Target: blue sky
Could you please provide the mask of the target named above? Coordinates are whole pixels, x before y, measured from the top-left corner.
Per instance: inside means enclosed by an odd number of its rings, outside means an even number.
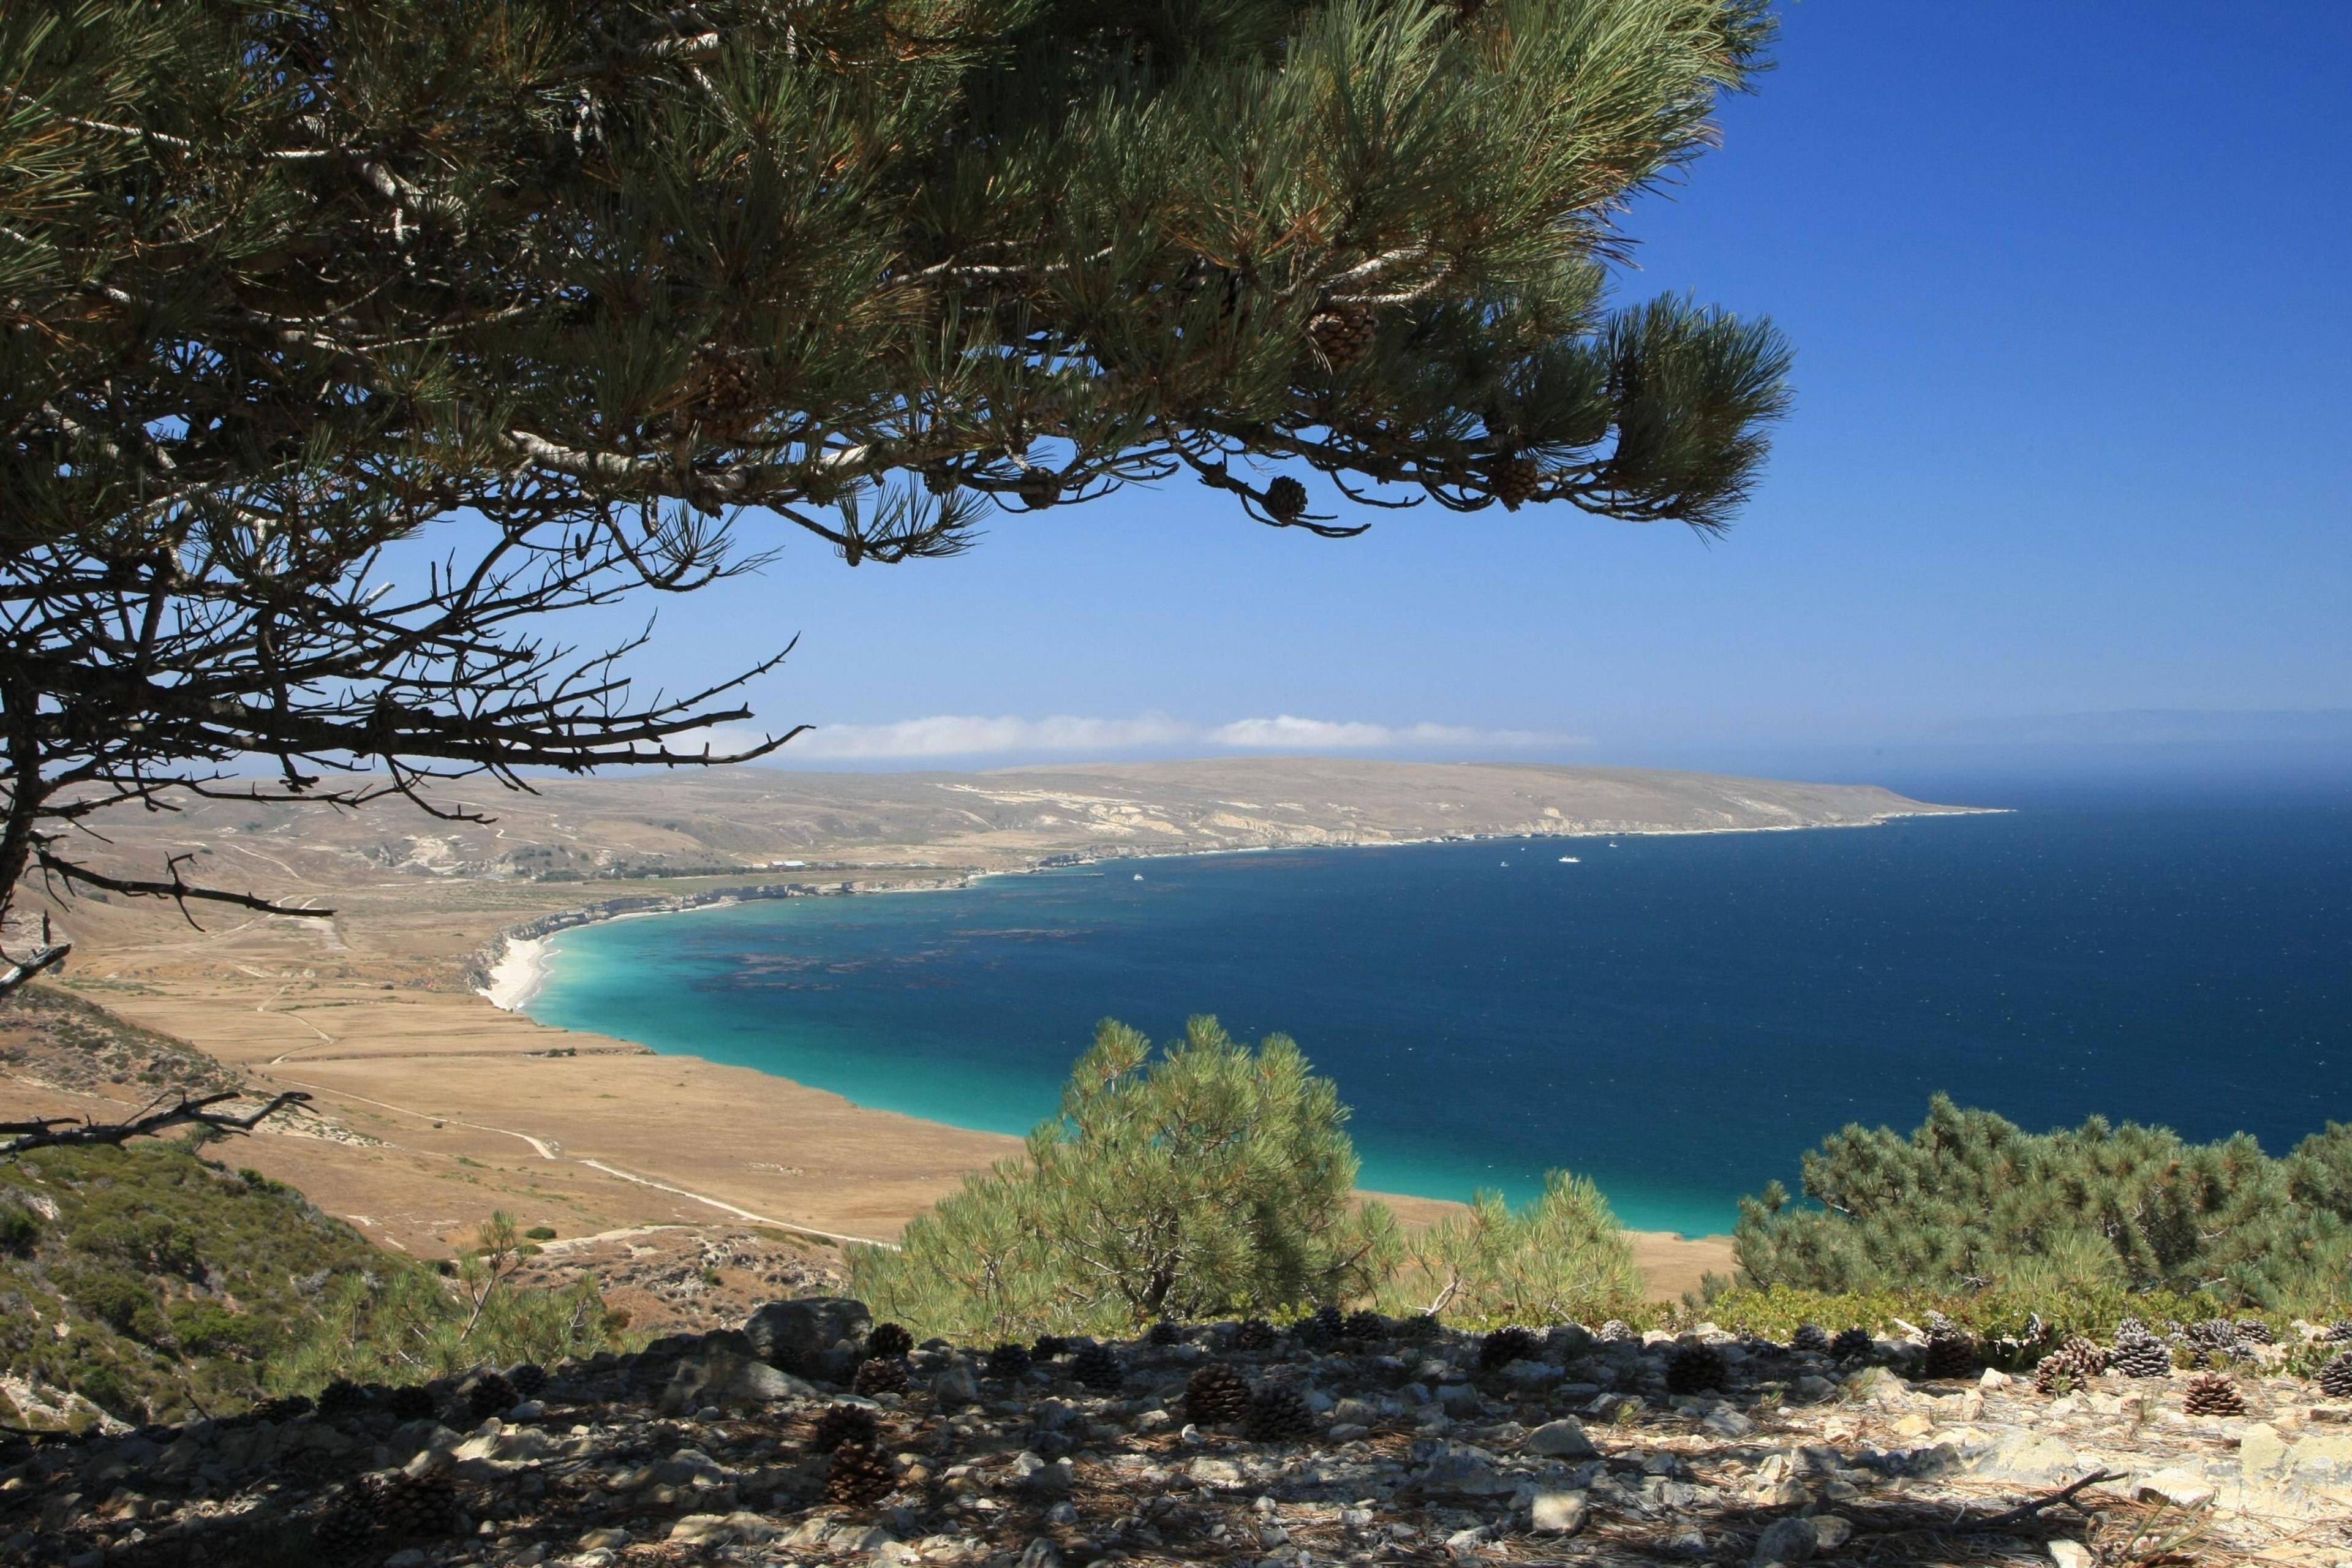
[[[801,651],[755,694],[763,721],[824,725],[802,760],[823,765],[995,765],[1037,756],[1330,747],[1370,754],[1753,764],[1775,756],[2000,739],[2013,721],[2114,710],[2352,710],[2352,188],[2340,123],[2352,57],[2352,7],[2331,1],[2231,5],[1803,0],[1785,6],[1779,68],[1721,114],[1726,144],[1627,221],[1640,246],[1626,298],[1671,289],[1778,321],[1796,342],[1798,402],[1756,500],[1724,541],[1589,518],[1559,505],[1519,512],[1384,514],[1369,536],[1339,543],[1261,529],[1209,492],[1184,484],[1035,517],[1001,517],[976,553],[950,562],[849,570],[814,543],[792,542],[763,576],[667,606],[644,673],[678,683],[799,632]]]

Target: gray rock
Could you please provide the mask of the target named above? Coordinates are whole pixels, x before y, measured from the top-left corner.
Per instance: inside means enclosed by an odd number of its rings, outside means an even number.
[[[1853,1531],[1852,1524],[1844,1518],[1832,1514],[1821,1514],[1811,1517],[1818,1550],[1824,1552],[1834,1551],[1852,1538]]]
[[[864,1303],[847,1298],[808,1298],[767,1303],[752,1313],[743,1330],[754,1356],[769,1363],[818,1355],[830,1350],[843,1339],[862,1340],[872,1327],[871,1313]]]
[[[1456,1383],[1441,1385],[1436,1392],[1437,1402],[1448,1415],[1460,1415],[1477,1412],[1481,1405],[1481,1397],[1475,1386],[1467,1384]]]
[[[1538,1534],[1570,1534],[1581,1527],[1589,1509],[1589,1500],[1585,1492],[1560,1489],[1544,1489],[1537,1491],[1530,1504],[1530,1528]]]
[[[1062,1568],[1063,1560],[1055,1544],[1048,1538],[1041,1536],[1031,1541],[1018,1560],[1017,1568]]]
[[[1752,1555],[1752,1562],[1759,1564],[1769,1563],[1796,1564],[1809,1561],[1821,1547],[1814,1521],[1809,1518],[1793,1517],[1778,1520],[1760,1534]]]
[[[1526,1437],[1523,1447],[1527,1452],[1551,1458],[1581,1459],[1595,1457],[1598,1452],[1580,1421],[1573,1417],[1563,1417],[1538,1426]]]
[[[816,1391],[811,1384],[768,1363],[720,1349],[679,1361],[660,1397],[657,1409],[668,1416],[712,1406],[721,1407],[757,1405],[786,1398],[814,1396]]]
[[[1517,1481],[1499,1473],[1485,1456],[1470,1450],[1444,1453],[1433,1458],[1416,1479],[1423,1491],[1429,1494],[1477,1497],[1507,1494],[1517,1489]]]
[[[943,1369],[932,1382],[932,1391],[935,1398],[942,1408],[956,1408],[978,1402],[980,1395],[975,1375],[968,1363],[959,1361]]]
[[[1727,1405],[1717,1405],[1706,1411],[1700,1424],[1707,1431],[1720,1436],[1737,1438],[1751,1436],[1758,1430],[1757,1422]]]

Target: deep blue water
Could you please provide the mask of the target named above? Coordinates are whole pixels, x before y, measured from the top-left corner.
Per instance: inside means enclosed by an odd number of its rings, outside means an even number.
[[[2054,793],[2009,815],[1905,821],[1870,829],[1319,850],[1146,861],[988,880],[967,891],[762,903],[585,928],[561,937],[552,980],[529,1009],[539,1019],[785,1075],[871,1105],[970,1127],[1019,1132],[1053,1110],[1062,1077],[1106,1015],[1171,1037],[1190,1013],[1214,1012],[1236,1036],[1290,1033],[1351,1105],[1366,1186],[1451,1198],[1487,1184],[1521,1198],[1554,1166],[1592,1174],[1631,1226],[1699,1233],[1728,1229],[1738,1195],[1795,1174],[1799,1152],[1848,1121],[1914,1127],[1937,1089],[2040,1130],[2094,1114],[2168,1123],[2200,1140],[2248,1130],[2274,1152],[2352,1109],[2352,790],[2118,797]]]

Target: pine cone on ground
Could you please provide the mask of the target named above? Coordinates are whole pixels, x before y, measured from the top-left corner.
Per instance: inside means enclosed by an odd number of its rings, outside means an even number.
[[[868,1358],[895,1359],[906,1357],[913,1350],[915,1342],[910,1331],[898,1323],[887,1321],[875,1326],[867,1335],[866,1354]]]
[[[1186,1337],[1182,1325],[1174,1320],[1164,1318],[1154,1322],[1147,1334],[1148,1342],[1153,1346],[1167,1347],[1183,1342]]]
[[[2047,1396],[2084,1388],[2091,1380],[2106,1370],[2108,1352],[2090,1339],[2077,1335],[2070,1338],[2057,1350],[2043,1357],[2035,1369],[2034,1380],[2037,1390]]]
[[[1308,1318],[1297,1324],[1296,1331],[1307,1343],[1318,1347],[1328,1347],[1336,1343],[1342,1336],[1345,1327],[1345,1317],[1339,1306],[1327,1304],[1318,1308]]]
[[[1671,1394],[1694,1394],[1708,1389],[1722,1390],[1727,1382],[1727,1364],[1722,1353],[1712,1346],[1702,1344],[1679,1346],[1668,1357],[1665,1373],[1666,1388]]]
[[[1377,339],[1377,317],[1370,307],[1357,303],[1336,303],[1309,319],[1307,329],[1309,339],[1323,360],[1334,370],[1346,371],[1361,363]]]
[[[1258,1389],[1250,1401],[1244,1433],[1249,1442],[1277,1443],[1301,1440],[1313,1434],[1313,1413],[1301,1394],[1287,1387],[1269,1386]]]
[[[2137,1321],[2127,1320],[2118,1329],[2109,1357],[2110,1369],[2128,1377],[2142,1379],[2168,1376],[2172,1369],[2169,1347]]]
[[[509,1384],[523,1399],[537,1399],[545,1392],[550,1376],[539,1363],[526,1362],[510,1368],[506,1375]]]
[[[391,1534],[401,1537],[425,1537],[446,1534],[455,1528],[457,1499],[454,1482],[446,1474],[403,1475],[393,1479],[376,1500],[374,1514]]]
[[[321,1515],[314,1526],[313,1540],[317,1550],[330,1562],[342,1561],[364,1552],[373,1540],[376,1528],[372,1499],[348,1498]]]
[[[909,1373],[907,1363],[899,1358],[869,1357],[860,1363],[854,1377],[852,1387],[853,1393],[870,1397],[883,1394],[904,1394],[909,1386]]]
[[[364,1412],[373,1402],[365,1389],[356,1383],[339,1378],[328,1384],[320,1394],[317,1405],[318,1414],[323,1418],[331,1420]]]
[[[1515,510],[1533,498],[1542,482],[1542,471],[1534,459],[1514,455],[1494,459],[1488,466],[1486,477],[1488,491],[1508,510]]]
[[[2236,1326],[2238,1339],[2244,1343],[2269,1345],[2275,1342],[2275,1335],[2270,1325],[2263,1320],[2249,1318],[2238,1320]]]
[[[1070,1348],[1069,1341],[1062,1336],[1048,1334],[1042,1334],[1035,1339],[1032,1350],[1033,1357],[1038,1361],[1048,1361],[1067,1353]]]
[[[1981,1369],[1981,1361],[1974,1342],[1957,1327],[1948,1326],[1931,1334],[1927,1348],[1923,1374],[1927,1380],[1967,1379],[1975,1376]]]
[[[1306,512],[1309,502],[1308,492],[1297,479],[1284,474],[1274,479],[1266,487],[1264,504],[1267,513],[1281,522],[1294,522]]]
[[[833,1449],[827,1470],[825,1494],[828,1501],[840,1506],[865,1508],[875,1506],[897,1488],[897,1478],[890,1459],[875,1447],[863,1442],[845,1441]]]
[[[1602,1324],[1596,1337],[1603,1342],[1626,1342],[1635,1341],[1639,1336],[1631,1325],[1620,1320],[1612,1319]]]
[[[1424,1342],[1436,1336],[1442,1331],[1442,1325],[1436,1314],[1420,1313],[1404,1319],[1398,1326],[1399,1337],[1412,1342]]]
[[[1789,1345],[1792,1351],[1804,1353],[1825,1354],[1831,1352],[1832,1341],[1827,1331],[1821,1325],[1808,1323],[1798,1326]]]
[[[986,1376],[1009,1381],[1018,1380],[1025,1376],[1034,1363],[1030,1351],[1018,1343],[1010,1342],[998,1345],[989,1353],[985,1364]]]
[[[1342,1336],[1345,1340],[1360,1343],[1377,1342],[1388,1339],[1392,1331],[1388,1319],[1375,1311],[1364,1310],[1349,1314],[1343,1326]]]
[[[1108,1391],[1119,1388],[1124,1383],[1124,1369],[1117,1353],[1107,1344],[1094,1343],[1082,1348],[1072,1360],[1071,1375],[1084,1386],[1099,1391]]]
[[[2237,1323],[2229,1320],[2212,1319],[2187,1327],[2178,1337],[2185,1347],[2194,1354],[2214,1353],[2234,1359],[2243,1354],[2243,1344]]]
[[[520,1400],[515,1388],[502,1373],[486,1371],[472,1381],[467,1391],[467,1402],[469,1412],[478,1421],[503,1414]]]
[[[2352,1352],[2345,1352],[2335,1356],[2319,1372],[2316,1379],[2322,1391],[2330,1398],[2338,1399],[2352,1398]]]
[[[2189,1379],[2184,1394],[2184,1409],[2190,1415],[2242,1416],[2246,1412],[2245,1401],[2233,1381],[2222,1373],[2207,1373]]]
[[[1276,1333],[1270,1323],[1259,1317],[1244,1320],[1239,1325],[1234,1340],[1234,1349],[1244,1352],[1263,1352],[1272,1349],[1276,1342]]]
[[[383,1403],[387,1413],[402,1422],[431,1418],[438,1414],[439,1405],[427,1389],[417,1384],[392,1389]]]
[[[817,1452],[829,1452],[846,1442],[861,1443],[870,1447],[878,1444],[879,1424],[874,1411],[864,1406],[837,1403],[829,1406],[815,1423],[809,1446]]]
[[[1478,1362],[1482,1369],[1491,1371],[1497,1370],[1514,1361],[1538,1359],[1541,1353],[1541,1342],[1531,1331],[1517,1325],[1507,1325],[1485,1335],[1480,1346]]]
[[[1874,1352],[1875,1342],[1869,1331],[1860,1327],[1851,1327],[1841,1331],[1832,1341],[1830,1347],[1830,1354],[1840,1360],[1848,1360],[1870,1356]]]
[[[2321,1337],[2324,1342],[2352,1342],[2352,1321],[2338,1321],[2329,1324]]]
[[[1198,1426],[1215,1426],[1242,1421],[1251,1409],[1251,1390],[1246,1381],[1236,1372],[1223,1363],[1211,1363],[1197,1370],[1189,1381],[1185,1396],[1185,1411],[1188,1420]]]

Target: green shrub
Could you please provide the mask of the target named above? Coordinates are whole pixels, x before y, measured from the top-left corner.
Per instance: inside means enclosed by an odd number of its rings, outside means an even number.
[[[0,1253],[21,1256],[31,1252],[41,1239],[42,1228],[38,1216],[29,1210],[15,1203],[0,1201]]]
[[[554,1227],[542,1225],[530,1227],[522,1234],[532,1241],[548,1241],[556,1239],[558,1233]]]
[[[550,1364],[618,1347],[619,1319],[607,1309],[593,1277],[560,1291],[518,1288],[511,1278],[520,1252],[511,1216],[500,1211],[482,1229],[478,1246],[446,1276],[411,1264],[339,1278],[320,1303],[315,1326],[284,1353],[273,1358],[268,1381],[280,1391],[313,1394],[335,1378],[404,1383],[523,1361]]]
[[[1254,1051],[1234,1042],[1212,1018],[1200,1017],[1155,1061],[1145,1035],[1107,1019],[1065,1090],[1060,1116],[1031,1133],[1025,1158],[1002,1162],[908,1226],[902,1250],[851,1248],[852,1286],[877,1313],[931,1333],[975,1341],[1042,1331],[1118,1333],[1168,1315],[1195,1319],[1229,1311],[1274,1313],[1360,1296],[1382,1276],[1396,1246],[1393,1223],[1378,1205],[1357,1210],[1350,1201],[1358,1166],[1334,1085],[1316,1076],[1293,1041],[1271,1036]]]
[[[184,1357],[230,1356],[250,1361],[266,1347],[268,1337],[261,1325],[215,1302],[188,1300],[170,1303],[164,1313],[172,1336]]]
[[[1478,1193],[1467,1215],[1448,1217],[1401,1244],[1399,1259],[1377,1294],[1381,1308],[1394,1313],[1443,1312],[1463,1322],[1588,1323],[1640,1315],[1644,1286],[1631,1247],[1602,1194],[1590,1180],[1553,1171],[1541,1196],[1514,1213],[1496,1192]]]
[[[1990,1111],[1960,1110],[1940,1093],[1932,1100],[1927,1121],[1910,1136],[1851,1125],[1803,1156],[1803,1206],[1776,1183],[1743,1203],[1735,1242],[1743,1283],[1830,1291],[2006,1291],[2021,1299],[2100,1300],[2151,1291],[2207,1292],[2225,1301],[2315,1313],[2335,1304],[2352,1258],[2352,1228],[2338,1209],[2352,1161],[2352,1130],[2332,1126],[2285,1161],[2270,1160],[2249,1135],[2197,1146],[2167,1129],[2090,1119],[2081,1128],[2032,1135]]]

